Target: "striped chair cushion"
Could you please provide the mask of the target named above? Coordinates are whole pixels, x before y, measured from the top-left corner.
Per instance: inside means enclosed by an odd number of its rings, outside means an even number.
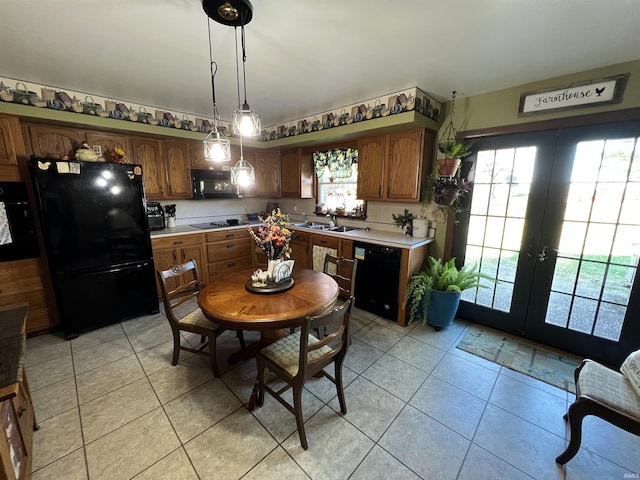
[[[607,405],[611,408],[624,413],[640,421],[640,398],[635,392],[628,379],[621,374],[598,363],[587,359],[586,363],[580,372],[578,380],[578,384],[581,395],[586,395]]]

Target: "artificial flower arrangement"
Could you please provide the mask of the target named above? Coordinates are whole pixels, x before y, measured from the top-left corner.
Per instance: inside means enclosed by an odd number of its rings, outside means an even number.
[[[289,244],[292,234],[286,215],[281,212],[279,208],[271,213],[266,219],[259,217],[263,223],[257,229],[257,235],[250,226],[248,227],[249,233],[258,246],[263,250],[268,260],[289,259],[291,251]]]

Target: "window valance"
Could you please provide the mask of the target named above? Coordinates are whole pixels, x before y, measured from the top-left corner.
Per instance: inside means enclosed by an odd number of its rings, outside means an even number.
[[[352,174],[352,165],[358,163],[358,150],[354,148],[336,148],[323,151],[317,151],[313,153],[313,158],[316,174],[319,178],[327,167],[332,176],[336,178],[349,178]]]

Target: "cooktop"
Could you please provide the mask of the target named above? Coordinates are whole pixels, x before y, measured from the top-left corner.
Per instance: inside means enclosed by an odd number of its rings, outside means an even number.
[[[242,222],[236,222],[221,221],[217,222],[211,222],[196,224],[189,225],[196,228],[205,229],[223,228],[227,227],[236,226],[248,225],[248,223]]]

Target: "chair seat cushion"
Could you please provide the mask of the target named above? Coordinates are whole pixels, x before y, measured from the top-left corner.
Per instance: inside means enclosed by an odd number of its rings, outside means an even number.
[[[296,376],[299,370],[300,340],[300,330],[294,333],[285,337],[262,349],[259,353],[284,370],[292,377]],[[310,362],[331,351],[330,347],[324,346],[309,353],[308,358]],[[310,334],[309,337],[309,345],[318,342],[317,338]]]
[[[203,314],[202,310],[199,308],[189,313],[179,320],[178,323],[182,326],[193,326],[216,330],[218,327],[218,325],[210,320]]]
[[[636,392],[636,394],[640,396],[640,349],[630,354],[623,363],[620,368],[621,373],[628,379],[631,385]]]
[[[636,394],[629,381],[625,376],[596,362],[587,359],[583,368],[581,369],[578,380],[579,394],[588,396],[608,406],[612,409],[622,412],[640,421],[640,397]]]

